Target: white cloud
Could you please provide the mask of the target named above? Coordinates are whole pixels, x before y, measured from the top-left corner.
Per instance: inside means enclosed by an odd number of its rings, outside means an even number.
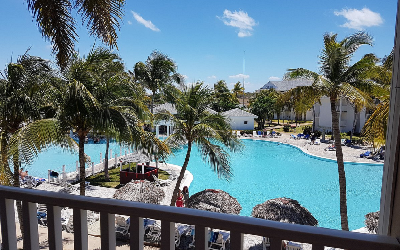
[[[181,77],[185,80],[189,78],[187,75],[181,75]]]
[[[221,20],[222,20],[225,25],[230,26],[237,28],[239,28],[238,36],[241,37],[251,36],[252,35],[253,27],[257,24],[254,19],[250,17],[247,13],[248,12],[240,11],[235,11],[231,12],[231,11],[225,9],[223,15],[223,17],[217,17]]]
[[[146,27],[154,31],[159,31],[161,30],[157,28],[150,20],[146,20],[137,13],[133,11],[131,11],[133,15],[133,16],[136,20],[138,22],[142,24]]]
[[[280,78],[275,76],[271,76],[270,78],[269,76],[269,81],[277,81],[282,80]]]
[[[360,30],[366,27],[378,26],[382,24],[383,23],[383,19],[381,17],[379,13],[374,12],[369,9],[364,7],[364,8],[360,10],[356,9],[343,9],[340,11],[336,11],[333,13],[337,16],[342,16],[346,18],[347,22],[340,26],[343,27],[347,27],[347,28]]]
[[[214,79],[218,78],[214,75],[206,77],[209,79]]]
[[[244,79],[242,78],[246,79],[249,78],[249,75],[239,74],[230,76],[228,77],[230,78]]]
[[[130,25],[132,25],[132,22],[130,21],[126,22]]]

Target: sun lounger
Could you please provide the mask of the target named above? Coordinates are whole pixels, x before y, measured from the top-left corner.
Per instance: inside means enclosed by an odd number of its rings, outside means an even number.
[[[161,227],[155,220],[149,219],[144,219],[144,223],[145,235],[151,242],[159,242],[161,239]]]
[[[258,136],[257,131],[253,131],[253,137],[261,137],[261,135],[259,135]]]
[[[153,178],[156,184],[156,185],[161,186],[165,186],[171,184],[172,181],[168,179],[169,180],[164,180],[160,179],[154,175],[153,174]]]
[[[300,244],[289,241],[286,246],[286,250],[302,250],[302,248]]]
[[[241,136],[241,135],[240,131],[236,131],[236,134],[238,138]]]
[[[314,145],[320,145],[321,144],[320,139],[316,139],[314,143]]]
[[[194,230],[193,226],[187,225],[182,225],[184,224],[180,225],[175,229],[175,246],[178,248],[180,244],[180,240],[183,235],[190,235],[192,231],[193,230]]]
[[[270,241],[268,237],[263,237],[262,245],[263,249],[264,250],[268,249],[267,248],[269,249],[270,245]]]
[[[366,157],[370,156],[371,152],[370,151],[366,151],[365,153],[360,154],[360,158],[368,158]]]
[[[129,228],[130,224],[128,219],[127,221],[124,217],[121,216],[117,216],[116,219],[116,234],[117,238],[129,238]]]
[[[210,244],[209,249],[213,249],[224,250],[226,242],[230,239],[230,233],[221,231],[217,232],[210,231]]]

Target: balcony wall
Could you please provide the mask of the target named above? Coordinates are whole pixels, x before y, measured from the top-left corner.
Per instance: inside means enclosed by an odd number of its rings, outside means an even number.
[[[312,244],[312,250],[323,250],[325,246],[346,249],[362,249],[366,250],[379,249],[395,250],[400,249],[400,245],[396,239],[388,236],[370,235],[330,229],[276,222],[241,216],[215,213],[191,209],[165,206],[101,198],[79,196],[43,191],[0,186],[0,205],[1,227],[3,249],[16,249],[16,240],[14,201],[17,199],[22,201],[24,222],[24,249],[39,249],[36,210],[36,203],[46,204],[48,213],[48,226],[49,246],[51,250],[62,250],[61,222],[60,215],[61,207],[70,207],[74,209],[74,249],[88,249],[87,223],[86,210],[100,211],[101,239],[101,250],[115,249],[116,240],[115,236],[115,214],[128,215],[131,221],[130,234],[130,249],[143,249],[143,218],[152,218],[161,221],[161,250],[174,249],[175,223],[182,223],[196,226],[196,249],[208,249],[207,242],[207,233],[208,227],[222,229],[230,232],[231,250],[243,250],[243,234],[259,235],[269,237],[272,250],[280,250],[282,240],[288,240]]]

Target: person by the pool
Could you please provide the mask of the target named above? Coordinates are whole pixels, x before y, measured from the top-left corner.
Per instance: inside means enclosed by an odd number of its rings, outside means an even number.
[[[178,192],[178,196],[176,202],[176,207],[183,207],[183,195],[180,189]]]
[[[24,170],[22,167],[19,171],[19,174],[22,180],[24,180],[25,177],[28,176],[28,171],[24,171]]]
[[[187,202],[189,198],[189,194],[188,187],[186,186],[184,186],[182,190],[184,202],[184,206],[187,207]]]

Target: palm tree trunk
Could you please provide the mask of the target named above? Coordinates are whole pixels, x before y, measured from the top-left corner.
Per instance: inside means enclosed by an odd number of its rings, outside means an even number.
[[[189,160],[192,146],[192,142],[190,141],[188,141],[188,148],[184,163],[183,165],[179,176],[175,187],[173,193],[171,200],[170,206],[174,206],[176,202],[177,196],[178,198],[178,193],[180,186],[181,183],[184,176],[184,174],[188,165]]]
[[[339,182],[340,192],[340,208],[341,224],[342,230],[349,231],[348,224],[347,208],[346,185],[346,179],[343,158],[343,154],[341,144],[341,139],[339,127],[339,119],[338,115],[336,111],[336,102],[337,96],[331,96],[330,100],[331,104],[332,124],[333,134],[335,141],[336,154],[338,167]]]
[[[104,171],[105,181],[109,181],[108,163],[108,160],[109,156],[108,158],[109,146],[109,136],[106,136],[106,149],[105,156],[104,167]]]
[[[85,161],[84,146],[86,134],[88,134],[83,131],[78,131],[79,141],[79,154],[80,172],[80,195],[85,196],[85,179],[86,175],[85,170]]]
[[[357,119],[357,115],[358,113],[355,108],[354,117],[353,124],[350,136],[350,141],[352,141],[352,138],[355,130]]]

